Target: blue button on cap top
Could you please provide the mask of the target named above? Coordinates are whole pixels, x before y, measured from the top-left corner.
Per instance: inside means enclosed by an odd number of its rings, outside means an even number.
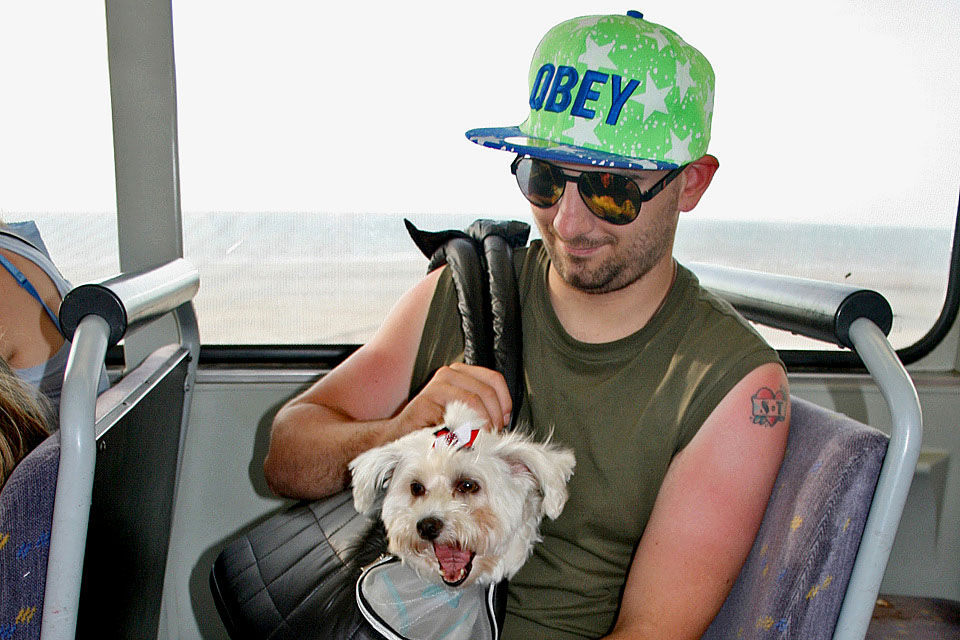
[[[632,10],[628,10],[626,14],[627,16],[638,19],[643,19],[643,15],[640,11]]]

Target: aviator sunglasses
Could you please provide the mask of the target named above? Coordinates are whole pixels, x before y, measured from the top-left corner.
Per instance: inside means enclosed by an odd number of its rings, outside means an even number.
[[[600,219],[615,225],[625,225],[635,220],[643,203],[652,199],[683,171],[685,165],[671,170],[647,191],[642,191],[634,180],[624,175],[602,171],[569,172],[547,161],[519,154],[511,165],[511,171],[516,177],[520,190],[529,202],[539,208],[547,208],[556,204],[562,197],[567,182],[575,182],[582,199],[592,213]]]

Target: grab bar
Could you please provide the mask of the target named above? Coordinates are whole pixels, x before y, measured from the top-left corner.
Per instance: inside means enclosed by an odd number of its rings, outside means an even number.
[[[98,382],[107,349],[121,340],[131,327],[141,325],[189,303],[199,288],[199,272],[186,260],[179,258],[159,267],[132,274],[122,274],[98,283],[81,285],[68,292],[61,302],[59,317],[63,333],[71,343],[62,390],[60,413],[60,457],[53,515],[40,637],[46,640],[73,639],[76,633],[78,609],[96,460],[95,414]]]

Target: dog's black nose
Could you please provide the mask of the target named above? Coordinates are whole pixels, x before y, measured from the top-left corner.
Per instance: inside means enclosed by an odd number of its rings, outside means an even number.
[[[429,517],[421,520],[416,525],[419,536],[426,540],[433,541],[438,537],[443,527],[443,523],[440,519],[433,517]]]

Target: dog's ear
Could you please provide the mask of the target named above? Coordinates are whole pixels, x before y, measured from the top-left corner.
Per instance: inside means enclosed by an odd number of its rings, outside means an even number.
[[[536,488],[542,496],[541,515],[545,515],[555,520],[560,514],[568,498],[567,483],[572,475],[575,464],[575,458],[572,451],[549,442],[540,443],[531,441],[525,438],[508,436],[502,440],[497,452],[510,466],[514,474],[527,474],[533,478],[536,484]]]
[[[401,447],[396,442],[363,452],[348,464],[352,477],[352,486],[355,509],[361,513],[367,514],[374,510],[379,498],[386,490],[395,470],[401,459]]]

